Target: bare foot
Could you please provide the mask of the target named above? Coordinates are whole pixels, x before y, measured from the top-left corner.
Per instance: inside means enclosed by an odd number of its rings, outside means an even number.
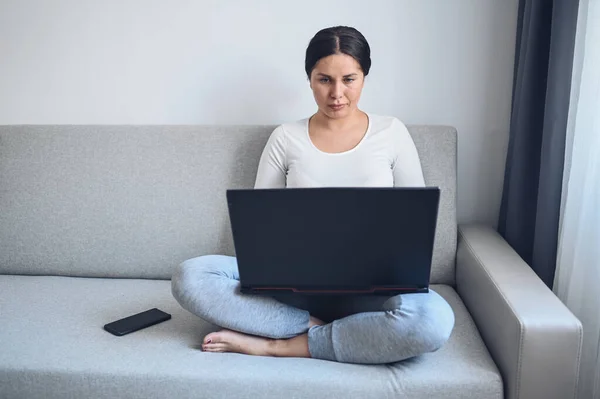
[[[225,329],[220,331],[208,334],[204,339],[202,346],[202,351],[213,352],[230,352],[262,356],[267,356],[272,355],[272,348],[274,345],[274,340],[261,337],[253,336],[230,330]]]
[[[308,338],[307,334],[303,334],[290,339],[279,339],[277,340],[249,335],[234,331],[225,329],[220,331],[208,334],[204,339],[202,346],[202,351],[213,352],[230,352],[253,355],[262,356],[297,357],[310,357],[308,346]]]

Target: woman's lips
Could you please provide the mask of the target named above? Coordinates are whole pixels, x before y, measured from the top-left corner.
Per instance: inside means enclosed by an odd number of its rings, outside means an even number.
[[[332,104],[328,106],[332,109],[332,110],[337,111],[343,108],[344,106],[345,108],[345,104]]]

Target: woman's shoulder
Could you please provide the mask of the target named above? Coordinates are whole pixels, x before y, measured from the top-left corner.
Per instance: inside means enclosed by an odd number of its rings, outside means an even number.
[[[402,130],[406,129],[405,124],[398,118],[394,116],[388,115],[384,115],[369,113],[367,113],[372,130],[376,131],[401,129]]]
[[[280,126],[287,128],[293,128],[291,129],[298,128],[305,128],[310,118],[311,117],[304,117],[304,118],[293,120],[287,121],[278,126]]]
[[[288,135],[294,135],[303,134],[307,128],[308,118],[304,118],[298,120],[285,122],[275,126],[272,135],[282,138]]]

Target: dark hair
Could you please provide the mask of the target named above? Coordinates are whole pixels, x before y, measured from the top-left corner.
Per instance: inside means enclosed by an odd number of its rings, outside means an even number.
[[[306,50],[305,65],[305,70],[309,80],[312,71],[319,60],[330,55],[343,53],[352,57],[358,62],[365,76],[368,74],[371,66],[370,51],[370,47],[366,39],[359,31],[354,28],[345,26],[337,26],[320,30],[311,40]]]

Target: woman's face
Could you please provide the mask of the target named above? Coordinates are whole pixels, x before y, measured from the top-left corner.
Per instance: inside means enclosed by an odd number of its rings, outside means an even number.
[[[310,80],[310,85],[320,112],[333,119],[341,119],[353,113],[357,108],[364,83],[364,75],[358,62],[351,56],[344,54],[335,54],[323,58],[318,61],[311,73]]]

